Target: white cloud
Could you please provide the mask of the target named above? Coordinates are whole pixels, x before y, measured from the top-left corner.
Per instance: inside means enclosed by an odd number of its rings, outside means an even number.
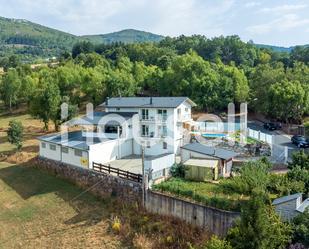
[[[303,4],[286,4],[282,5],[273,7],[266,7],[261,9],[260,11],[265,13],[274,12],[272,13],[279,14],[294,11],[303,9],[307,7],[307,5]]]
[[[285,32],[291,29],[297,28],[305,26],[309,24],[309,19],[303,19],[298,16],[299,15],[293,14],[287,14],[279,18],[273,20],[267,23],[260,24],[251,26],[247,28],[247,31],[253,34],[265,34],[270,33],[274,31]]]
[[[99,34],[116,31],[127,28],[133,28],[171,36],[198,34],[206,35],[208,37],[236,34],[247,40],[253,39],[254,41],[264,39],[275,44],[284,43],[300,43],[309,41],[309,35],[305,31],[308,20],[309,3],[305,0],[222,0],[218,1],[208,0],[34,0],[0,0],[0,16],[25,19],[78,35],[87,34]]]
[[[261,5],[261,2],[257,2],[253,1],[254,2],[249,2],[245,3],[244,7],[245,6],[247,8],[251,8],[256,7]]]

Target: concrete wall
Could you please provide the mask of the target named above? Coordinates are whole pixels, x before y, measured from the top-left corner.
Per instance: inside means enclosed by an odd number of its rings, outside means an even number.
[[[43,157],[54,160],[59,161],[61,160],[61,146],[52,143],[44,142],[40,141],[40,149],[39,154],[42,158]],[[54,145],[56,146],[56,150],[55,151],[50,149],[50,145]],[[45,148],[43,148],[42,144],[45,143]]]
[[[156,213],[162,215],[172,216],[178,218],[187,222],[188,223],[202,227],[208,229],[212,233],[218,236],[224,236],[227,234],[228,230],[234,223],[236,219],[240,217],[240,213],[227,211],[205,206],[195,203],[190,202],[174,197],[165,195],[161,193],[155,192],[148,190],[146,197],[146,208],[149,212]]]
[[[168,170],[175,162],[175,155],[173,154],[166,154],[159,157],[153,158],[145,158],[145,170],[146,172],[150,170],[152,170],[152,171],[154,175],[159,171],[163,171],[161,170],[166,169]]]

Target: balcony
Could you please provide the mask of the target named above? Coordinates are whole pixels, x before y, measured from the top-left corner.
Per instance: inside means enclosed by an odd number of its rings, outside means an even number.
[[[157,115],[153,116],[141,116],[140,121],[140,122],[147,123],[163,123],[167,122],[167,117],[168,119],[167,115]]]
[[[151,132],[148,134],[142,134],[141,132],[140,136],[144,138],[151,138],[158,139],[167,137],[167,134],[162,134],[164,133],[158,134],[153,133],[155,132]]]

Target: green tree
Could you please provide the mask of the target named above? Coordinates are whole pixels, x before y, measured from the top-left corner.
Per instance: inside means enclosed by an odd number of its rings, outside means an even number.
[[[227,240],[221,239],[220,239],[216,236],[212,236],[210,240],[209,240],[204,248],[207,249],[233,249],[229,242],[225,241]]]
[[[265,159],[254,162],[248,162],[241,168],[240,172],[240,176],[236,177],[235,177],[233,181],[227,183],[227,186],[235,191],[239,193],[251,195],[256,189],[260,189],[261,191],[266,192],[269,181],[269,170],[271,166],[269,162],[265,161]]]
[[[23,134],[23,127],[21,122],[16,120],[11,120],[9,123],[9,127],[7,131],[8,140],[10,143],[15,145],[18,151],[22,148]]]
[[[307,208],[304,213],[300,214],[294,218],[293,222],[292,220],[293,230],[293,241],[296,243],[301,243],[307,247],[309,247],[309,209]]]
[[[236,224],[236,226],[230,229],[228,234],[227,239],[235,249],[283,249],[290,242],[291,236],[291,229],[289,225],[282,222],[272,207],[265,204],[265,194],[256,188],[250,199],[242,210],[241,213],[241,218]]]
[[[48,122],[58,116],[59,110],[61,103],[61,98],[60,91],[58,86],[55,82],[53,76],[50,72],[45,71],[42,78],[39,86],[35,93],[30,102],[30,113],[35,117],[41,119],[44,123],[44,129],[48,131]]]
[[[293,153],[292,157],[292,161],[288,163],[288,167],[289,169],[293,169],[295,167],[301,167],[299,168],[309,170],[309,155],[304,152],[304,150],[301,150],[294,153]]]
[[[73,105],[70,101],[70,98],[67,96],[63,96],[61,102],[62,103],[66,103],[68,106],[68,114],[67,118],[63,119],[61,116],[61,106],[58,107],[57,111],[52,113],[51,118],[54,124],[55,131],[59,131],[59,129],[60,125],[66,121],[70,120],[78,114],[78,107],[77,105]]]
[[[1,98],[3,101],[6,107],[7,107],[11,110],[13,106],[17,105],[20,101],[20,96],[22,91],[21,88],[21,81],[16,69],[10,69],[4,76],[2,79],[0,87]]]
[[[72,51],[72,57],[75,58],[80,54],[84,53],[87,54],[85,53],[90,53],[94,51],[94,46],[91,42],[87,41],[82,41],[77,43],[73,46]]]
[[[269,108],[268,113],[272,116],[279,119],[284,120],[288,123],[291,119],[292,120],[300,121],[305,111],[303,107],[307,105],[306,102],[307,100],[305,92],[300,82],[298,81],[290,81],[284,80],[274,84],[270,87],[269,92]]]

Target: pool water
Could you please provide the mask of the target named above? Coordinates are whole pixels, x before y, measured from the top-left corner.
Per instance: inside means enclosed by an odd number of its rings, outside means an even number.
[[[226,137],[227,135],[223,133],[216,133],[218,134],[212,133],[205,133],[201,135],[204,137]]]

